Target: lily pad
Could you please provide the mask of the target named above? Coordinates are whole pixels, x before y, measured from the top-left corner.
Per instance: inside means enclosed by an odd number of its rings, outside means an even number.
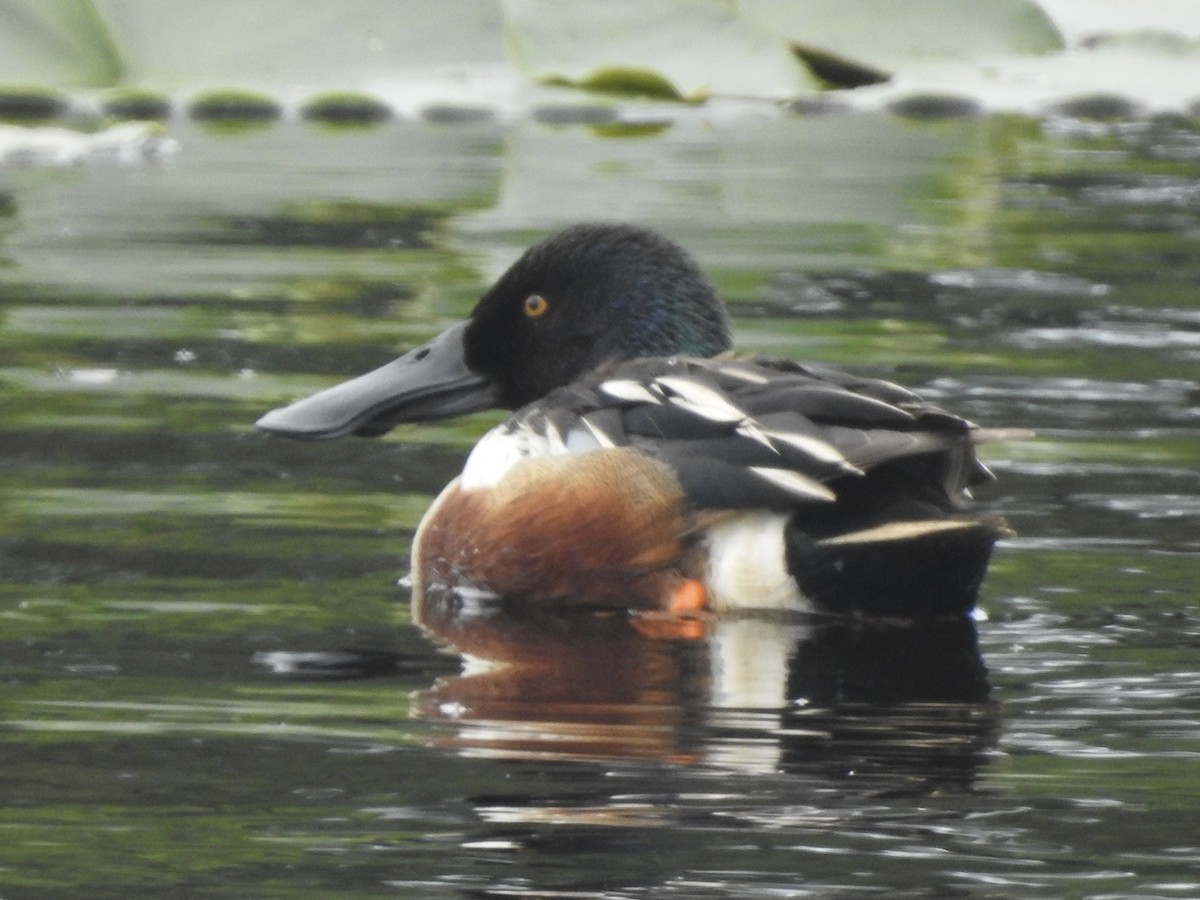
[[[73,87],[96,87],[116,84],[122,72],[121,55],[95,5],[87,0],[5,0],[0,5],[0,82],[14,81]]]
[[[688,100],[669,80],[653,71],[644,69],[614,67],[597,69],[585,77],[573,83],[567,78],[550,77],[545,80],[549,84],[559,84],[565,86],[576,86],[590,91],[677,101],[684,101]]]
[[[102,108],[104,114],[115,119],[144,120],[161,121],[170,118],[172,111],[171,99],[166,95],[152,90],[132,88],[117,89],[103,99]]]
[[[559,0],[501,0],[499,6],[471,0],[445,0],[433,5],[412,0],[315,0],[298,5],[288,0],[208,0],[0,0],[0,84],[31,84],[56,88],[93,87],[151,88],[173,98],[228,85],[270,95],[287,106],[300,90],[372,92],[397,111],[396,94],[417,97],[415,108],[462,103],[462,73],[477,73],[479,85],[516,84],[516,70],[540,82],[599,92],[680,102],[700,102],[711,96],[793,99],[827,85],[859,88],[932,63],[977,66],[983,60],[1056,51],[1064,44],[1056,26],[1033,0],[652,0],[606,0],[602,3],[566,3]],[[338,121],[374,121],[386,113],[381,107],[361,104],[330,113]],[[162,118],[162,104],[116,112]],[[309,103],[304,114],[320,118],[328,107]]]
[[[388,106],[378,99],[370,95],[353,92],[335,92],[319,95],[310,99],[301,110],[302,117],[308,120],[340,125],[355,125],[362,126],[380,123],[391,117],[392,113]]]
[[[699,101],[711,95],[770,97],[785,97],[816,88],[819,84],[790,54],[786,44],[741,14],[734,5],[716,0],[688,0],[648,3],[643,0],[607,0],[603,3],[566,4],[549,0],[504,0],[505,26],[511,56],[523,73],[544,82],[674,100]]]
[[[16,86],[0,87],[0,121],[19,123],[38,123],[64,115],[70,107],[65,97],[53,90],[37,86],[20,87]]]
[[[747,17],[791,43],[802,59],[813,56],[884,76],[930,60],[976,60],[989,57],[1047,53],[1063,48],[1063,37],[1045,12],[1031,0],[908,0],[902,3],[886,0],[739,0],[738,7]]]
[[[126,80],[166,89],[198,87],[216,82],[263,90],[286,84],[319,85],[327,89],[359,88],[398,71],[459,64],[468,59],[477,66],[503,63],[503,49],[495,9],[474,0],[442,0],[435,4],[394,0],[345,0],[296,3],[291,0],[206,0],[203,4],[186,0],[105,0],[99,5],[121,52]]]
[[[281,114],[281,107],[271,96],[252,91],[232,89],[225,89],[206,92],[192,101],[189,108],[190,115],[198,121],[219,122],[260,122],[277,120]]]

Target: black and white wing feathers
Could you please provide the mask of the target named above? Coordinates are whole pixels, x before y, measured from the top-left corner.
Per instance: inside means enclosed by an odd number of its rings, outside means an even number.
[[[671,466],[693,506],[712,509],[787,508],[810,504],[821,506],[837,503],[851,483],[914,458],[925,462],[911,470],[934,482],[952,507],[968,484],[987,476],[973,456],[972,424],[926,403],[910,391],[890,383],[784,360],[633,359],[559,390],[515,415],[514,421],[552,434],[571,450],[630,446]]]

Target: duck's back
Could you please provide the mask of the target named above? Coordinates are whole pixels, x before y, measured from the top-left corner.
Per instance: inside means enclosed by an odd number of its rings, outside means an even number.
[[[522,409],[480,442],[463,473],[464,487],[487,487],[520,460],[619,449],[627,462],[631,451],[671,474],[696,537],[690,564],[709,585],[710,600],[715,606],[809,604],[832,611],[856,610],[880,614],[962,611],[971,608],[1000,524],[962,516],[970,486],[991,477],[975,457],[974,444],[986,435],[965,420],[942,411],[894,384],[785,360],[675,358],[630,360],[596,372]],[[773,542],[769,561],[759,556]],[[759,597],[737,597],[750,590]]]

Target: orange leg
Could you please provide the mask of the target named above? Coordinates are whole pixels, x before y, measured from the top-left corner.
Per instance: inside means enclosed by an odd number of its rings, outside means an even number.
[[[690,578],[682,578],[672,585],[666,595],[663,609],[641,612],[633,618],[632,623],[639,632],[652,639],[669,640],[701,640],[707,636],[708,626],[713,617],[706,609],[706,591],[701,581]]]
[[[670,593],[667,609],[671,614],[678,616],[696,615],[704,612],[706,604],[706,594],[704,586],[699,580],[692,578],[683,578],[675,585]]]

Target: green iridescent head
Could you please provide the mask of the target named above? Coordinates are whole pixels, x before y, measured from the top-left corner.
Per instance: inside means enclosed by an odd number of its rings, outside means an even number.
[[[619,224],[580,224],[561,231],[530,247],[480,300],[470,318],[464,338],[465,359],[469,368],[490,378],[499,388],[499,405],[514,409],[604,364],[632,358],[681,354],[709,357],[732,347],[728,315],[706,276],[684,249],[651,229]]]

